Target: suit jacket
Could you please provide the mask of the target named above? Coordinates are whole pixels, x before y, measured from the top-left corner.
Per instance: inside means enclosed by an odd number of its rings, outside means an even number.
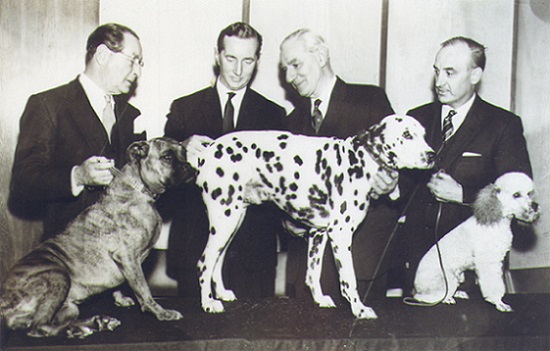
[[[330,99],[328,109],[317,135],[343,138],[355,135],[367,129],[382,120],[385,116],[393,114],[394,112],[384,90],[376,86],[349,84],[337,77]],[[381,256],[389,234],[395,225],[396,215],[394,210],[386,196],[377,201],[372,201],[367,217],[358,228],[355,233],[352,247],[356,272],[358,280],[368,280],[373,278],[374,270]],[[309,135],[316,135],[315,131],[311,123],[311,102],[309,98],[301,98],[288,118],[289,130],[294,133]],[[341,299],[338,280],[333,258],[330,253],[325,255],[322,282],[324,292],[330,294],[336,301]],[[305,252],[294,253],[289,248],[289,279],[293,280],[288,284],[298,286],[300,290],[306,290],[303,284],[303,277],[305,273]],[[297,296],[303,293],[296,291]]]
[[[168,260],[168,274],[177,279],[181,284],[194,285],[188,294],[198,296],[198,286],[196,275],[196,265],[206,245],[208,237],[208,220],[205,207],[198,187],[193,184],[188,184],[167,194],[161,201],[161,212],[166,217],[172,217],[172,222],[169,239]],[[274,270],[276,263],[276,237],[282,230],[279,212],[273,204],[263,204],[259,206],[250,206],[245,219],[234,239],[227,254],[226,262],[233,260],[250,271],[260,271],[270,267]],[[178,99],[172,103],[165,127],[165,135],[181,141],[195,134],[205,135],[215,139],[223,134],[222,112],[216,87],[209,87],[192,94]],[[284,130],[285,110],[248,87],[242,101],[235,130]],[[183,279],[180,274],[188,274]],[[238,295],[238,287],[234,287],[235,291]]]
[[[435,242],[434,235],[439,204],[426,186],[433,173],[442,169],[464,187],[464,203],[472,203],[480,190],[505,172],[520,171],[532,176],[532,172],[520,117],[486,102],[477,96],[463,123],[442,149],[441,104],[438,102],[428,104],[409,111],[408,114],[416,118],[426,128],[426,140],[435,151],[439,150],[435,167],[428,171],[406,171],[402,173],[400,184],[404,185],[402,193],[405,199],[415,186],[419,187],[406,213],[406,221],[400,230],[404,240],[406,257],[411,265],[411,271],[415,272],[416,266],[423,255]],[[440,237],[472,215],[471,207],[459,204],[442,203],[437,235]]]
[[[103,188],[87,188],[77,197],[72,196],[70,176],[72,167],[95,155],[114,159],[117,167],[121,167],[126,161],[126,148],[134,141],[146,138],[144,134],[135,135],[133,131],[133,120],[141,113],[121,97],[115,97],[115,114],[117,119],[110,140],[100,120],[93,110],[80,83],[76,79],[64,85],[30,96],[20,121],[20,131],[14,159],[10,189],[9,206],[14,214],[24,217],[44,216],[44,238],[51,237],[62,229],[84,209],[95,202],[103,192]]]

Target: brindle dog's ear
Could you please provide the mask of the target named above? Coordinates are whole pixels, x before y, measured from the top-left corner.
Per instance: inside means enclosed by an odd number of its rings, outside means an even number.
[[[147,157],[147,156],[149,152],[149,143],[146,141],[136,141],[129,146],[127,150],[127,160],[131,163]]]

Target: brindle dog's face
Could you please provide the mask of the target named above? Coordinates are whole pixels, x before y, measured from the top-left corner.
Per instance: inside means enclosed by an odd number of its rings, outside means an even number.
[[[164,138],[156,138],[146,141],[141,141],[133,143],[128,149],[127,154],[130,163],[139,163],[140,175],[146,186],[153,192],[157,194],[163,193],[167,188],[175,186],[183,182],[188,182],[194,178],[196,172],[187,162],[185,155],[186,151],[182,144],[170,138],[162,137]]]

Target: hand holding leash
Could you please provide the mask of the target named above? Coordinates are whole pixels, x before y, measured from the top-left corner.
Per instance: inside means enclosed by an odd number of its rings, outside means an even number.
[[[463,189],[461,184],[460,184],[453,178],[450,175],[446,174],[444,170],[440,170],[432,176],[427,186],[438,201],[443,202],[449,202],[462,203],[463,199]]]
[[[376,199],[383,195],[388,194],[392,192],[396,189],[398,182],[398,178],[399,174],[397,170],[393,170],[387,171],[382,169],[375,173],[372,179],[372,190],[371,196]]]
[[[114,160],[99,156],[92,156],[84,161],[83,163],[75,168],[75,177],[78,185],[93,186],[106,186],[110,184],[113,178],[113,176],[110,170],[114,165]]]

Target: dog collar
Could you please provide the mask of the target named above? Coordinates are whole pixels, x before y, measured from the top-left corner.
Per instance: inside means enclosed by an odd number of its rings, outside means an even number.
[[[123,176],[123,172],[115,167],[111,167],[110,170],[113,175],[113,176],[118,177],[125,183],[135,190],[144,194],[150,197],[155,201],[158,199],[159,195],[151,191],[143,182],[139,182],[131,179],[127,179]]]

